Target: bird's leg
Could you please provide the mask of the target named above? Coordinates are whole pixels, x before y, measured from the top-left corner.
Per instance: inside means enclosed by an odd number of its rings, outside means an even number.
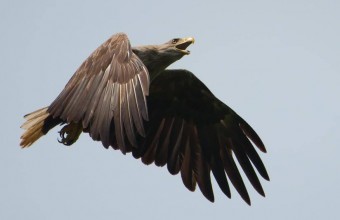
[[[63,144],[69,146],[76,142],[78,139],[83,129],[80,123],[75,123],[71,122],[71,123],[64,126],[59,132],[61,139],[62,140],[58,140],[58,142]]]

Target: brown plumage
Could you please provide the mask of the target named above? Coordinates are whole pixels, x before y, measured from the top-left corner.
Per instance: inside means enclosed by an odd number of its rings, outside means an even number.
[[[228,182],[228,178],[244,200],[250,205],[250,199],[234,158],[236,158],[250,182],[259,193],[264,196],[264,192],[253,166],[264,179],[269,180],[266,170],[251,141],[263,152],[267,152],[264,145],[254,130],[239,116],[230,108],[215,97],[203,83],[190,72],[186,70],[165,70],[169,65],[190,52],[186,48],[194,42],[193,38],[177,38],[160,45],[151,45],[132,48],[126,34],[115,34],[91,54],[78,69],[57,98],[50,106],[36,111],[25,116],[26,120],[22,127],[27,130],[21,137],[21,147],[28,147],[58,124],[66,124],[60,131],[61,143],[68,145],[73,144],[82,132],[88,132],[93,139],[101,141],[104,147],[111,147],[121,150],[124,154],[131,151],[135,158],[141,158],[142,162],[146,164],[154,163],[158,166],[166,165],[171,175],[180,173],[184,184],[189,190],[194,191],[197,184],[204,196],[210,201],[214,201],[214,196],[211,184],[210,173],[212,172],[220,188],[227,197],[231,196]]]

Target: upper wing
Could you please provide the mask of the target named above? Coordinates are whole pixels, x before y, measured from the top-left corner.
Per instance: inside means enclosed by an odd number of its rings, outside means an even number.
[[[147,69],[139,58],[132,52],[130,42],[125,34],[121,33],[114,35],[93,52],[81,65],[67,84],[62,92],[50,106],[47,111],[55,118],[58,117],[68,123],[73,122],[82,123],[83,128],[89,132],[91,137],[95,140],[101,140],[105,147],[117,144],[124,154],[126,150],[125,136],[129,139],[129,144],[136,145],[135,138],[135,127],[140,135],[145,136],[143,124],[143,119],[148,120],[146,97],[149,91],[149,75]],[[110,125],[114,123],[114,127]]]
[[[269,180],[266,170],[260,158],[249,139],[262,151],[266,151],[262,141],[251,127],[231,109],[215,97],[202,82],[190,72],[185,70],[166,70],[152,81],[148,101],[149,115],[150,119],[147,123],[147,133],[142,147],[133,151],[135,157],[142,157],[142,161],[147,164],[154,162],[159,166],[167,165],[170,174],[181,172],[183,183],[189,190],[193,191],[197,183],[204,196],[212,202],[214,198],[210,177],[211,170],[222,191],[229,197],[231,197],[226,174],[243,199],[250,205],[250,199],[234,159],[234,154],[250,182],[259,193],[264,196],[264,192],[252,164],[254,165],[262,177]]]

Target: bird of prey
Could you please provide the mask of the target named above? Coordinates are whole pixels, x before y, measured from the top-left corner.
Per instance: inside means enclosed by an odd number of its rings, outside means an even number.
[[[39,109],[25,116],[26,121],[21,127],[26,130],[21,137],[21,147],[28,147],[54,127],[58,125],[64,125],[60,131],[60,142],[66,145],[74,144],[82,132],[89,133],[93,140],[100,141],[105,148],[120,149],[123,154],[130,153],[136,158],[141,158],[142,163],[149,164],[154,163],[158,166],[167,166],[168,171],[174,175],[180,173],[184,184],[190,191],[194,191],[197,185],[203,194],[209,201],[214,202],[214,197],[211,181],[211,171],[224,195],[230,198],[231,194],[229,186],[229,180],[243,199],[250,205],[250,198],[236,163],[236,159],[252,185],[258,193],[264,196],[264,192],[257,175],[258,172],[264,179],[270,180],[265,167],[253,145],[257,146],[260,151],[266,152],[265,146],[257,134],[248,123],[230,108],[213,95],[211,91],[192,73],[187,70],[179,69],[175,70],[167,69],[169,65],[189,54],[188,46],[194,43],[194,38],[175,38],[163,44],[132,47],[126,34],[119,33],[112,36],[91,54],[76,71],[57,98],[47,107]]]

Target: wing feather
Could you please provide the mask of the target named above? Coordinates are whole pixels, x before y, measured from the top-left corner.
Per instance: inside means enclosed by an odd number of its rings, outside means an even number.
[[[199,132],[200,144],[204,153],[205,157],[206,162],[207,161],[210,166],[214,176],[219,186],[226,196],[230,198],[231,196],[229,186],[224,169],[222,160],[220,156],[220,148],[224,146],[220,146],[218,140],[216,126],[208,126],[206,127],[200,127]]]
[[[235,154],[238,161],[249,180],[250,182],[256,190],[257,192],[263,196],[265,195],[263,189],[259,180],[254,169],[251,164],[247,155],[242,149],[238,142],[232,138],[231,143],[233,151]]]
[[[135,127],[140,136],[145,136],[143,121],[148,119],[147,105],[145,96],[149,95],[149,76],[148,71],[142,62],[132,51],[130,43],[126,35],[121,33],[113,36],[104,43],[91,54],[77,70],[58,97],[48,108],[48,112],[55,118],[60,118],[68,123],[75,122],[81,122],[84,130],[88,131],[93,139],[102,141],[104,146],[115,145],[113,141],[111,133],[111,124],[114,120],[114,129],[118,146],[124,154],[128,145],[132,145],[136,147],[136,136],[134,133]],[[112,93],[114,98],[108,98]],[[124,141],[127,136],[128,144]]]
[[[171,174],[181,173],[183,183],[190,191],[194,191],[197,184],[204,196],[213,203],[214,199],[210,173],[212,172],[220,188],[227,197],[231,197],[228,178],[236,189],[242,198],[250,205],[250,199],[246,188],[234,159],[235,157],[252,185],[264,197],[264,191],[253,167],[253,164],[264,179],[269,180],[267,172],[258,154],[249,139],[251,139],[260,150],[265,151],[262,141],[252,128],[237,114],[213,95],[204,84],[188,71],[184,70],[165,70],[152,81],[148,98],[149,120],[146,132],[146,138],[142,140],[142,147],[139,153],[144,163],[149,164],[154,162],[159,166],[165,165],[165,156],[168,169]]]
[[[131,112],[133,121],[133,123],[136,127],[137,132],[143,136],[145,136],[145,131],[143,126],[143,119],[140,111],[138,107],[139,106],[138,103],[137,92],[136,83],[136,79],[133,79],[132,82],[132,92],[133,94],[129,96],[129,103],[131,108]]]
[[[168,155],[167,164],[168,171],[172,174],[177,174],[180,170],[182,166],[181,164],[185,149],[184,149],[186,142],[185,142],[189,137],[188,133],[186,131],[185,135],[184,133],[187,129],[184,128],[187,126],[184,120],[177,120],[178,122],[176,126],[177,133],[171,136],[171,147],[169,147]]]
[[[178,135],[174,134],[178,132],[178,131],[175,127],[176,122],[174,118],[169,118],[164,126],[167,129],[164,129],[159,139],[160,140],[159,144],[155,157],[155,164],[158,166],[163,166],[167,163],[169,149],[172,148],[171,143],[171,136]]]
[[[184,147],[185,148],[184,151],[183,160],[181,168],[181,174],[182,180],[184,184],[190,191],[194,191],[196,187],[196,180],[194,176],[193,169],[194,156],[190,140],[190,135],[185,135],[184,138],[185,138]]]
[[[201,146],[200,146],[199,142],[200,142],[198,134],[197,129],[198,128],[194,127],[191,140],[193,141],[194,153],[195,157],[194,158],[194,168],[195,178],[200,189],[202,193],[209,201],[214,202],[214,196],[212,187],[211,182],[210,173],[211,169],[208,164],[204,157]]]
[[[221,157],[223,162],[224,168],[230,180],[242,198],[250,205],[250,198],[246,188],[239,171],[235,162],[231,154],[231,150],[227,150],[227,145],[226,142],[221,143],[223,144],[221,148]],[[232,146],[229,142],[228,146]]]

